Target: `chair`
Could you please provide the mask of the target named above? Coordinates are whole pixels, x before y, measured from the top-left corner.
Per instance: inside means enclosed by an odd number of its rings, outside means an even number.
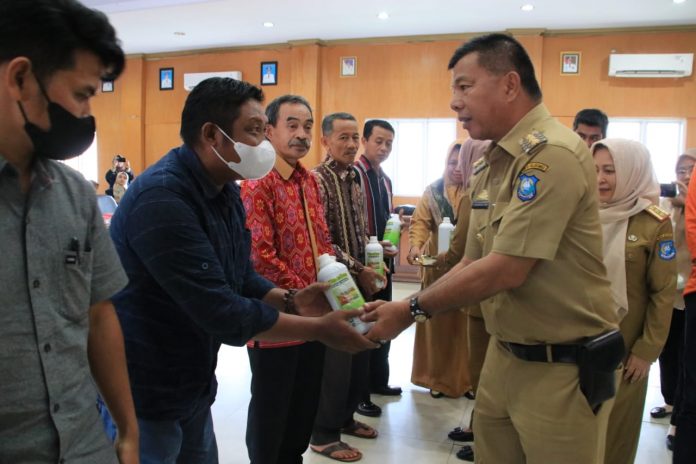
[[[112,215],[116,210],[118,205],[117,204],[113,197],[106,195],[98,195],[97,197],[99,209],[100,209],[103,215],[106,214]]]

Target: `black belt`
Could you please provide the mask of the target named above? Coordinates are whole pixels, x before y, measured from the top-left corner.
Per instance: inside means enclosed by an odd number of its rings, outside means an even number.
[[[548,345],[544,344],[534,345],[529,345],[500,341],[500,344],[518,358],[523,360],[537,362],[543,362],[568,363],[577,364],[578,356],[580,345]]]

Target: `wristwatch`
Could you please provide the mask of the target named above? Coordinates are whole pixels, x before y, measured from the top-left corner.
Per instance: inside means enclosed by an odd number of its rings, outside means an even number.
[[[426,321],[432,317],[432,316],[423,310],[420,306],[418,302],[418,297],[414,297],[410,299],[409,307],[411,315],[417,323],[422,323]]]

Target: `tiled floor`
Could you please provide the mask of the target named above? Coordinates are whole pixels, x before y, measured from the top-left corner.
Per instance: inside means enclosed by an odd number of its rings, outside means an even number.
[[[349,437],[348,442],[362,451],[364,456],[360,462],[366,464],[432,464],[463,463],[454,456],[460,446],[447,438],[447,432],[454,427],[466,425],[474,403],[468,399],[431,398],[426,390],[410,384],[410,376],[414,331],[413,326],[393,342],[390,356],[391,374],[390,383],[402,386],[404,394],[396,398],[373,395],[373,401],[383,406],[383,416],[375,419],[358,416],[360,420],[376,427],[381,435],[375,440],[363,440]],[[244,439],[250,379],[246,349],[224,346],[220,352],[217,374],[219,383],[219,392],[213,411],[221,464],[240,464],[248,461]],[[666,464],[671,462],[671,453],[667,451],[664,444],[668,421],[651,419],[648,412],[651,407],[662,404],[659,386],[659,371],[656,364],[651,371],[643,425],[636,464]],[[417,290],[417,285],[396,283],[394,298],[403,298]],[[305,455],[305,464],[315,464],[335,462],[308,451]]]

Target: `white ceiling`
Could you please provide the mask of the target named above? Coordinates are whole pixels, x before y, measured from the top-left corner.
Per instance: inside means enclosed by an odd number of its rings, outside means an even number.
[[[86,5],[105,11],[115,27],[127,53],[153,53],[195,49],[283,43],[291,40],[314,39],[328,40],[413,35],[498,31],[523,28],[539,28],[556,30],[684,25],[696,25],[696,0],[686,0],[681,5],[669,0],[368,0],[82,0]],[[520,8],[525,2],[535,5],[533,12],[524,12]],[[390,18],[384,22],[376,17],[382,11],[389,12]],[[263,22],[274,22],[274,28],[264,27]]]

